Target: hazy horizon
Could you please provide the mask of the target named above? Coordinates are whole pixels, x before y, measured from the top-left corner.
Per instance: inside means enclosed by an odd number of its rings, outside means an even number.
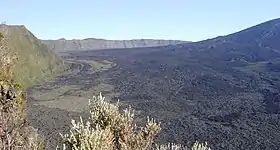
[[[188,41],[198,41],[225,35],[239,31],[266,21],[278,18],[280,15],[280,11],[277,7],[280,3],[280,1],[272,0],[257,2],[252,0],[244,1],[238,0],[230,2],[225,2],[221,0],[209,1],[204,0],[188,1],[179,0],[167,1],[161,1],[157,0],[151,1],[146,0],[138,1],[127,1],[129,0],[113,1],[106,0],[100,1],[91,1],[87,0],[71,1],[64,2],[51,0],[47,1],[41,1],[31,0],[21,1],[6,1],[2,2],[3,7],[0,11],[0,21],[6,21],[7,24],[18,25],[24,25],[40,39],[58,39],[63,38],[68,39],[81,39],[90,38],[114,40],[149,39],[181,40]]]

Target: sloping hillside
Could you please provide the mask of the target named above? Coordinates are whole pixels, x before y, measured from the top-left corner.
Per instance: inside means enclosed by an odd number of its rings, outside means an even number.
[[[5,32],[5,38],[3,42],[7,42],[9,50],[18,54],[19,58],[18,62],[13,69],[15,74],[15,78],[26,87],[39,83],[45,79],[45,78],[50,76],[63,70],[65,66],[62,60],[51,51],[38,39],[24,26],[10,25],[1,25],[0,27],[1,31]]]
[[[183,43],[187,43],[187,41],[169,40],[158,40],[150,39],[120,40],[107,40],[103,39],[87,38],[89,39],[77,40],[67,40],[63,39],[55,40],[42,40],[44,43],[48,45],[48,47],[56,52],[78,51],[90,50],[109,49],[129,48],[146,47],[151,47],[169,45],[179,44]]]

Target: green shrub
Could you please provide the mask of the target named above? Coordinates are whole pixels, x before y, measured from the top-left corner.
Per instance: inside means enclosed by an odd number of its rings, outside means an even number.
[[[1,32],[0,35],[0,42],[4,37],[2,33]]]
[[[156,123],[153,119],[147,118],[147,123],[145,127],[139,127],[134,124],[134,111],[130,107],[120,112],[118,103],[116,104],[111,104],[105,101],[105,97],[100,94],[99,96],[95,96],[91,99],[89,101],[90,114],[91,116],[89,121],[84,122],[81,116],[79,123],[72,119],[72,125],[69,134],[61,134],[62,140],[61,144],[56,149],[71,150],[155,150],[182,149],[187,149],[187,147],[182,146],[173,144],[169,144],[160,146],[154,143],[155,136],[159,133],[160,129],[160,123]],[[210,150],[206,144],[200,144],[196,142],[191,150]]]

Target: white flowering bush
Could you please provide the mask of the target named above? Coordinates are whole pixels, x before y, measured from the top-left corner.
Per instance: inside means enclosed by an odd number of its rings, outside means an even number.
[[[81,117],[79,123],[72,119],[72,125],[69,134],[61,134],[62,140],[61,144],[56,149],[71,150],[170,150],[168,149],[177,150],[184,150],[188,148],[180,145],[168,144],[160,146],[154,143],[155,136],[159,133],[160,129],[160,123],[156,123],[154,119],[147,118],[147,123],[145,127],[139,127],[134,124],[134,112],[130,107],[120,112],[118,103],[116,104],[111,104],[105,101],[105,97],[103,97],[100,92],[100,95],[96,96],[89,100],[90,116],[91,114],[90,120],[85,122],[83,120]],[[192,150],[210,150],[206,144],[199,144],[197,141],[192,148]]]

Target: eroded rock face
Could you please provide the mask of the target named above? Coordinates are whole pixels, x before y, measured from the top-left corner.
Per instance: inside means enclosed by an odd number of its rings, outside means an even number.
[[[41,40],[49,47],[47,48],[51,49],[56,52],[78,51],[93,50],[108,49],[129,48],[150,47],[151,47],[180,44],[184,43],[188,43],[188,41],[170,40],[162,40],[146,39],[126,40],[107,40],[103,39],[87,38],[88,39],[78,40],[67,40],[63,39],[53,40]]]

